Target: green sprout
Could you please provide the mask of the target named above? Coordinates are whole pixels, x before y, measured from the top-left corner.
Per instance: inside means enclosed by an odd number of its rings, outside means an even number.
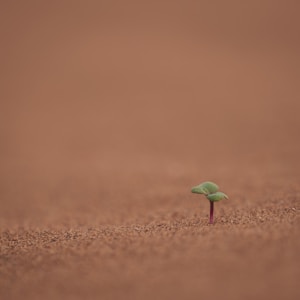
[[[210,203],[210,224],[213,224],[214,220],[214,202],[216,202],[224,199],[228,199],[228,196],[222,192],[217,191],[219,190],[219,189],[218,185],[212,182],[204,182],[192,188],[191,192],[194,193],[200,194],[204,194],[209,201]]]

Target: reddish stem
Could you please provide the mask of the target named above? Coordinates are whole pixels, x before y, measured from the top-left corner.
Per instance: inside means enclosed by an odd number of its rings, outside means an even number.
[[[214,206],[214,202],[212,201],[210,201],[210,224],[213,224],[213,220]]]

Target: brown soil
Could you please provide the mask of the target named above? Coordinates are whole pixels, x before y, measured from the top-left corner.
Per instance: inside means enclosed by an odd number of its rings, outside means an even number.
[[[299,5],[297,1],[210,1],[101,1],[61,1],[7,1],[0,8],[1,35],[0,186],[0,295],[1,299],[214,299],[299,299],[300,257],[299,227],[300,165],[299,115],[300,103],[299,80],[300,76]],[[216,223],[208,226],[209,203],[204,197],[190,193],[190,187],[206,180],[216,181],[231,199],[215,204]]]

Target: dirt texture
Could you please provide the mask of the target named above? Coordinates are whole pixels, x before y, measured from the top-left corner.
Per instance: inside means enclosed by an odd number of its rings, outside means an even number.
[[[151,300],[157,299],[300,300],[299,280],[300,276],[299,206],[300,192],[300,118],[299,2],[291,0],[210,1],[5,1],[0,4],[0,32],[1,36],[0,73],[0,300],[96,299]],[[208,225],[209,202],[203,196],[190,193],[191,187],[207,180],[217,182],[230,199],[215,204],[215,225]]]

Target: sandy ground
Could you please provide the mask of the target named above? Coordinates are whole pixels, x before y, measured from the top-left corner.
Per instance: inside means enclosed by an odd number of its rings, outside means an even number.
[[[299,299],[300,257],[299,227],[300,165],[299,81],[300,77],[299,8],[297,1],[186,1],[13,1],[1,4],[0,15],[1,28],[0,71],[1,84],[0,135],[0,300],[37,299],[259,299],[286,300]],[[205,180],[216,181],[231,199],[216,204],[216,223],[208,226],[209,203],[204,197],[190,193],[191,187]]]

